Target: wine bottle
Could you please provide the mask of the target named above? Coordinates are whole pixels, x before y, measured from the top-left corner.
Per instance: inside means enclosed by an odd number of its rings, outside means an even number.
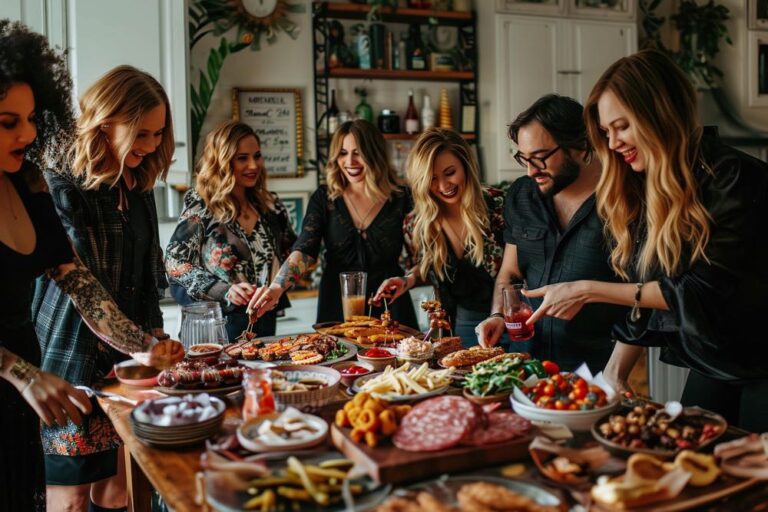
[[[338,128],[339,124],[339,110],[336,104],[335,90],[332,90],[332,98],[330,107],[327,112],[329,136],[332,136]]]
[[[408,104],[405,116],[405,132],[408,134],[414,134],[418,133],[419,129],[419,121],[417,111],[414,104],[413,95],[413,90],[409,90],[408,93],[409,97]]]
[[[407,35],[404,31],[400,36],[400,39],[398,43],[398,69],[403,70],[408,69],[407,60]]]
[[[355,107],[355,117],[359,119],[363,119],[369,122],[373,122],[373,111],[371,106],[367,103],[366,99],[367,95],[367,91],[363,88],[355,88],[355,92],[360,96],[360,100],[359,104]]]
[[[426,70],[426,48],[421,38],[420,26],[415,23],[410,25],[409,36],[407,43],[407,62],[409,70]]]
[[[421,113],[421,119],[422,129],[426,130],[435,126],[435,112],[431,105],[431,101],[429,95],[425,94],[423,101],[424,102]]]

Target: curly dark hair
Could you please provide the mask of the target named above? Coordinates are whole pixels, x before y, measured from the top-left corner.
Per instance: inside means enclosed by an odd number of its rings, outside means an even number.
[[[27,148],[26,159],[31,165],[25,165],[23,171],[30,182],[36,180],[36,169],[43,169],[59,163],[65,156],[74,134],[75,119],[71,103],[72,83],[63,56],[53,50],[44,36],[34,32],[20,22],[13,22],[7,19],[0,19],[0,99],[4,98],[12,85],[18,83],[27,83],[34,93],[37,130],[37,139]]]

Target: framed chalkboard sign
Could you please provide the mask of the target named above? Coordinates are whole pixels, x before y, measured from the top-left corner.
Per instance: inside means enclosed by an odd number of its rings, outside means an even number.
[[[268,177],[299,177],[303,175],[303,121],[300,91],[295,89],[256,89],[234,88],[232,92],[233,118],[251,126],[261,139],[261,149],[264,156]]]

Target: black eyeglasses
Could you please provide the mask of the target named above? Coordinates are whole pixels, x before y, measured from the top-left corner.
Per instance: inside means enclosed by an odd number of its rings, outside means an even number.
[[[527,167],[529,164],[536,169],[541,171],[547,169],[546,160],[556,153],[561,147],[557,146],[542,156],[526,157],[519,151],[513,156],[516,162],[523,167]]]

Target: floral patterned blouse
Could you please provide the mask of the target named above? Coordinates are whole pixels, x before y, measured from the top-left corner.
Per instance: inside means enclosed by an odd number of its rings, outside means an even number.
[[[276,195],[272,194],[274,202],[274,209],[261,216],[250,233],[246,233],[237,221],[224,223],[215,219],[200,196],[193,190],[186,194],[184,201],[185,206],[166,251],[165,263],[170,282],[182,286],[190,297],[196,300],[212,300],[221,302],[225,312],[233,308],[226,303],[225,296],[231,284],[242,282],[255,283],[268,279],[272,270],[271,265],[275,256],[280,263],[287,258],[291,247],[296,238],[286,208]]]
[[[437,289],[439,297],[446,309],[455,319],[455,311],[457,306],[473,311],[490,312],[495,280],[501,265],[505,244],[503,236],[504,224],[504,195],[502,191],[494,188],[485,188],[482,193],[489,212],[489,226],[485,229],[483,259],[482,265],[478,266],[474,264],[466,251],[460,258],[453,252],[451,244],[446,241],[448,249],[448,259],[446,265],[446,279],[441,281],[433,270],[429,272],[429,280]],[[413,244],[413,232],[415,221],[415,215],[413,211],[404,218],[403,229],[406,243],[414,261],[418,261],[418,252]]]

